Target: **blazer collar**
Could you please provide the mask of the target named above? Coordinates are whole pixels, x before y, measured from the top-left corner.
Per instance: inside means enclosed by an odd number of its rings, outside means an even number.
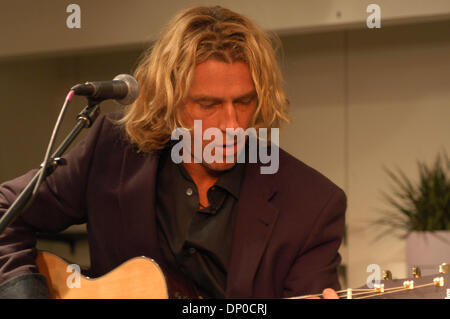
[[[231,257],[228,269],[227,286],[226,294],[227,298],[247,298],[253,295],[253,282],[259,265],[270,238],[272,230],[278,215],[278,209],[270,203],[270,199],[275,195],[277,189],[275,175],[273,174],[262,175],[258,164],[246,163],[244,176],[238,203],[235,212],[234,229],[233,233]]]

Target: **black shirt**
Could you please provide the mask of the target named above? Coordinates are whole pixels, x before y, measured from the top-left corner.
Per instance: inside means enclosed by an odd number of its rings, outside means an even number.
[[[230,256],[233,227],[233,211],[239,197],[240,185],[242,180],[244,164],[238,163],[231,169],[223,173],[215,184],[208,190],[207,195],[210,206],[199,210],[199,198],[197,189],[195,184],[182,164],[175,164],[170,157],[170,147],[166,147],[161,153],[160,162],[158,170],[156,198],[156,210],[159,239],[163,256],[168,266],[173,269],[177,269],[194,282],[202,298],[225,298],[227,272]]]

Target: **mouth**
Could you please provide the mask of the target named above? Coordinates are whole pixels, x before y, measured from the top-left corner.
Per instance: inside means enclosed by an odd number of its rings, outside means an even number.
[[[234,156],[237,150],[237,144],[223,144],[219,145],[216,145],[216,150],[222,154],[224,156]]]

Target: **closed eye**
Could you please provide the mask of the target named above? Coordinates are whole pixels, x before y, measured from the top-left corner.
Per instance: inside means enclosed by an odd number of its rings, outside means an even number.
[[[234,101],[234,103],[239,104],[245,105],[249,105],[255,100],[256,96],[248,96],[250,97],[241,98]]]
[[[206,109],[211,108],[222,103],[217,102],[211,102],[209,103],[199,103],[199,104],[201,107]]]

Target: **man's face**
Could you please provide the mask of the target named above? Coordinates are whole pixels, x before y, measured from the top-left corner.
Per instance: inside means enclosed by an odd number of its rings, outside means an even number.
[[[256,109],[257,101],[257,96],[248,65],[242,62],[235,62],[231,64],[215,60],[208,60],[196,66],[192,83],[186,102],[182,110],[181,116],[186,126],[193,127],[195,120],[202,120],[202,137],[204,131],[209,128],[218,128],[222,134],[222,144],[214,148],[213,155],[219,152],[221,158],[220,162],[207,163],[202,159],[202,165],[207,169],[218,172],[232,168],[235,164],[237,156],[244,145],[241,142],[238,146],[236,140],[232,141],[227,144],[226,129],[236,129],[241,128],[245,131],[248,127]],[[214,140],[202,140],[202,155],[205,146],[214,141]],[[193,156],[194,148],[192,143],[191,153]],[[230,164],[230,155],[234,159]],[[191,131],[192,142],[194,144],[193,135]]]

